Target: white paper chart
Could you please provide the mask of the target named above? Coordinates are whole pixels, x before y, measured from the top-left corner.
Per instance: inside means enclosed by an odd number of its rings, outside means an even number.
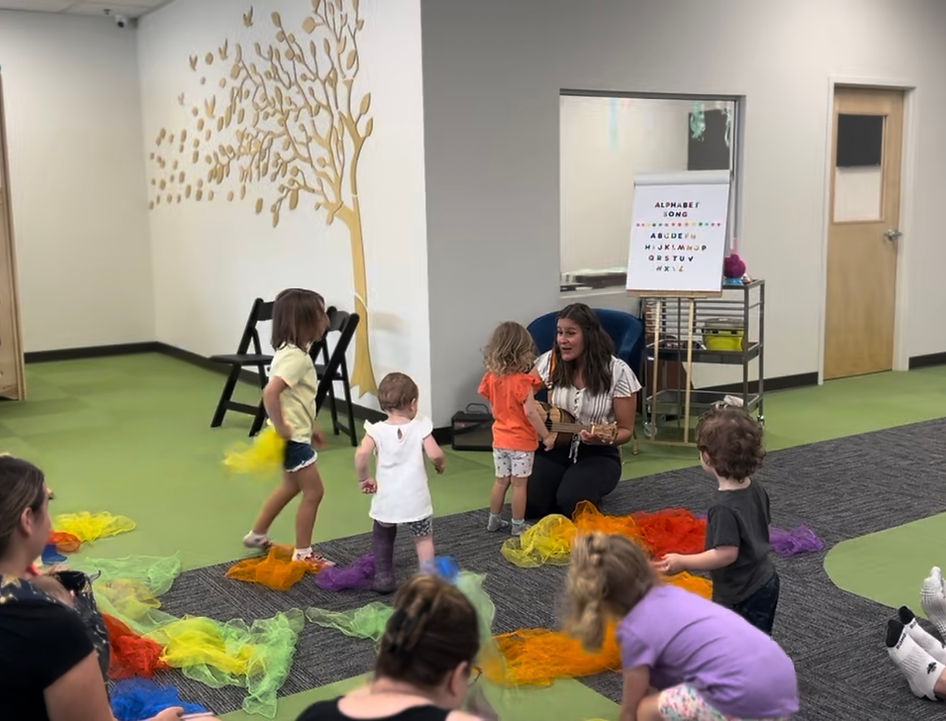
[[[722,279],[722,263],[725,249],[729,193],[729,171],[698,171],[671,175],[639,176],[635,182],[626,289],[630,291],[695,293],[720,292]]]

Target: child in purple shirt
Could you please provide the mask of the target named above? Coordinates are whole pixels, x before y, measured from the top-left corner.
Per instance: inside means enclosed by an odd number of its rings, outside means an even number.
[[[626,536],[595,533],[575,539],[567,583],[567,594],[570,610],[567,626],[589,649],[601,648],[608,619],[620,620],[617,632],[625,681],[620,721],[705,721],[778,720],[790,718],[799,708],[797,682],[793,662],[771,638],[732,611],[681,588],[661,584],[645,552]]]

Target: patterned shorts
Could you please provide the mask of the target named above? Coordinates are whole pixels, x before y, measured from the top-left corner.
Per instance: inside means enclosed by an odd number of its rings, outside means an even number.
[[[711,706],[700,694],[698,690],[688,684],[682,684],[665,689],[659,693],[658,710],[660,717],[666,721],[787,721],[788,717],[767,717],[763,719],[750,719],[726,715]]]
[[[496,476],[501,478],[509,476],[518,477],[527,477],[531,475],[532,471],[534,456],[534,451],[525,451],[494,448],[493,453]]]
[[[384,527],[390,527],[400,525],[407,525],[413,537],[424,537],[432,535],[432,516],[415,521],[402,524],[389,523],[377,521],[378,524]]]

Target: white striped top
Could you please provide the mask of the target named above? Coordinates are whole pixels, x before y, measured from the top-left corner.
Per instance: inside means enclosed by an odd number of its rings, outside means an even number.
[[[636,376],[627,363],[612,355],[611,362],[611,371],[612,379],[610,389],[604,393],[593,395],[585,389],[578,389],[573,386],[555,387],[549,391],[549,401],[551,405],[569,412],[583,425],[611,423],[615,421],[613,402],[614,398],[630,397],[642,388]],[[547,351],[536,360],[535,369],[548,387],[552,351]]]

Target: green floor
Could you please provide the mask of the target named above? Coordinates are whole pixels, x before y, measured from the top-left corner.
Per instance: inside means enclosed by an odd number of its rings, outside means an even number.
[[[946,569],[946,551],[943,546],[946,535],[946,513],[937,515],[842,542],[831,548],[825,559],[825,569],[831,579],[838,587],[895,608],[906,604],[918,614],[924,615],[919,603],[921,583],[934,565]]]
[[[266,480],[228,476],[219,464],[225,448],[246,438],[250,417],[231,413],[222,429],[209,429],[209,421],[223,381],[221,376],[158,353],[27,365],[28,401],[0,403],[0,450],[28,458],[43,467],[57,496],[52,512],[105,510],[130,516],[138,523],[137,531],[89,545],[85,553],[104,556],[181,554],[186,569],[230,560],[243,554],[240,538],[247,530],[272,484]],[[766,394],[766,445],[771,450],[939,417],[946,407],[946,365],[903,373],[887,373],[835,381],[820,386]],[[335,438],[332,447],[320,453],[320,465],[327,489],[316,527],[316,541],[366,531],[368,499],[358,493],[352,466],[352,448]],[[498,700],[509,720],[543,717],[561,719],[616,718],[616,706],[574,681],[543,689],[503,693]],[[448,453],[448,472],[431,478],[435,509],[441,515],[483,507],[493,478],[490,453]],[[695,450],[642,443],[639,456],[625,455],[625,479],[695,464]],[[282,704],[278,718],[290,720],[307,701],[335,690],[329,688],[288,697]],[[293,514],[290,509],[278,520],[271,533],[279,541],[291,541]],[[245,385],[240,391],[246,401],[255,399],[254,388]],[[535,712],[548,703],[548,716]]]

